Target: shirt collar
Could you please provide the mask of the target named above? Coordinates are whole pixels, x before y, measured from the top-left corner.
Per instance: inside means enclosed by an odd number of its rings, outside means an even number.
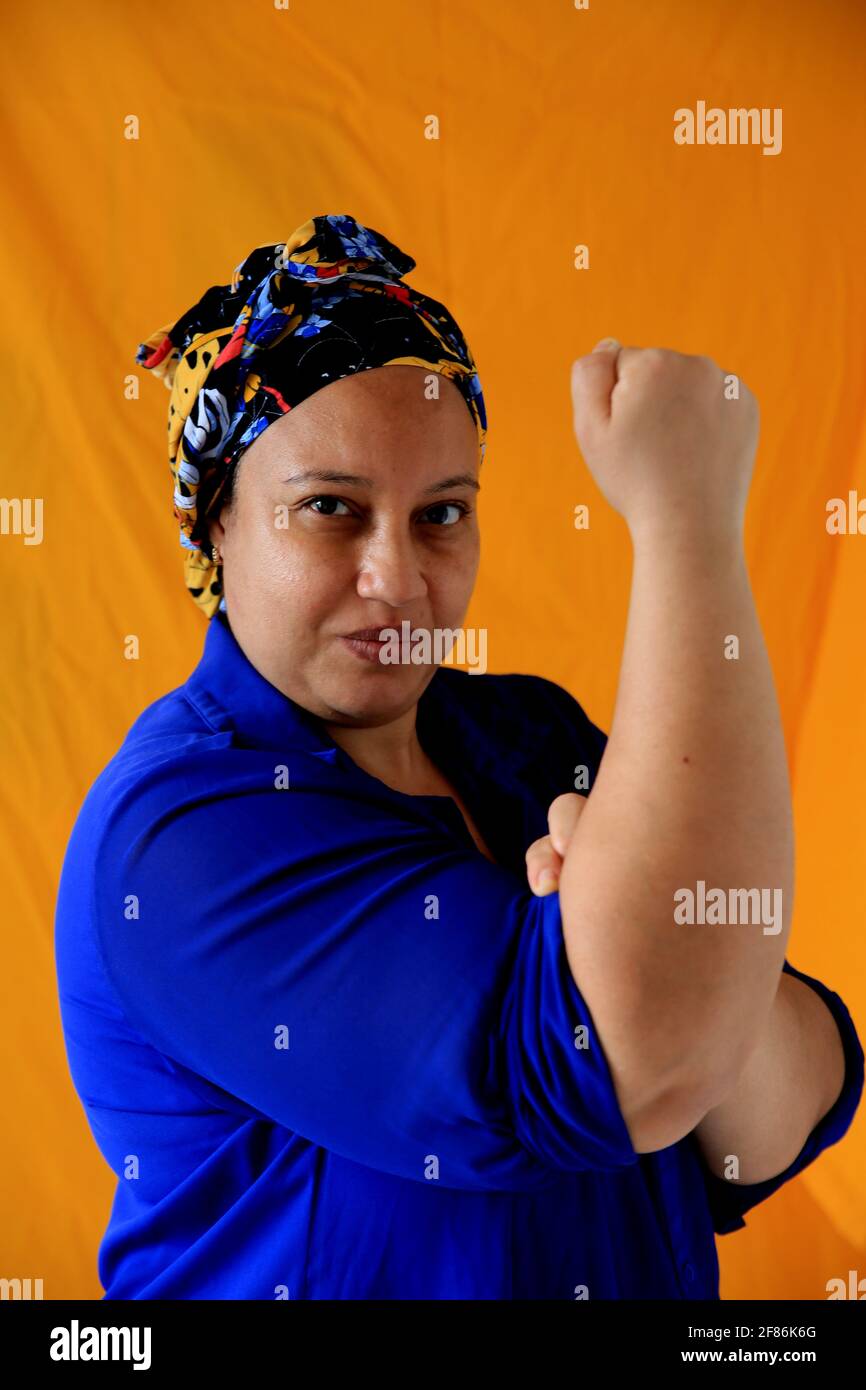
[[[524,846],[546,832],[546,811],[551,795],[533,796],[533,782],[543,774],[543,758],[539,766],[536,733],[522,699],[506,679],[490,675],[478,691],[471,687],[486,679],[454,668],[439,665],[419,698],[416,716],[417,736],[436,765],[476,810],[486,808],[485,837],[502,864],[524,882]],[[184,694],[213,730],[230,732],[244,747],[262,750],[300,750],[337,767],[353,781],[447,827],[463,844],[474,844],[461,812],[450,795],[404,795],[362,770],[330,736],[321,720],[275,687],[252,665],[232,632],[226,615],[217,609],[209,623],[201,659],[183,687]]]
[[[346,757],[327,731],[322,721],[278,689],[253,665],[234,636],[225,613],[218,609],[209,621],[202,657],[184,686],[186,696],[214,729],[235,731],[245,746],[262,749],[296,748],[343,764]],[[418,701],[417,724],[420,734],[428,730],[432,744],[443,722],[460,721],[459,700],[448,682],[455,672],[439,666]],[[479,729],[473,728],[475,751],[480,752]]]

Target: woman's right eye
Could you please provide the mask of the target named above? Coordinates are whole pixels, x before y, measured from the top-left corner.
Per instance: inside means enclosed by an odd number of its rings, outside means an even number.
[[[318,495],[301,505],[314,511],[314,504],[320,502],[328,504],[334,504],[346,508],[346,514],[351,515],[351,511],[342,500],[333,495]],[[326,516],[338,515],[330,510],[320,511],[316,510],[316,514]]]

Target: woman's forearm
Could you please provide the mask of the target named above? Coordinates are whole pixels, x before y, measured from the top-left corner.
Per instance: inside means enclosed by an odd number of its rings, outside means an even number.
[[[695,1120],[730,1089],[766,1020],[778,983],[790,927],[793,890],[793,831],[786,753],[773,679],[747,575],[741,536],[685,527],[682,533],[635,534],[631,599],[615,712],[604,757],[582,817],[564,858],[559,887],[567,957],[594,1018],[621,1096],[637,1109],[642,1099],[684,1094],[696,1107]],[[724,904],[716,924],[708,901],[704,921],[679,922],[685,891],[692,895],[697,915],[714,888],[723,890]]]

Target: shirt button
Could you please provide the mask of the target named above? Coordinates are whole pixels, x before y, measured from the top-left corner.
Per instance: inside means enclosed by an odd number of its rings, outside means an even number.
[[[689,1261],[682,1266],[682,1275],[684,1280],[689,1283],[694,1282],[696,1275],[694,1267]]]

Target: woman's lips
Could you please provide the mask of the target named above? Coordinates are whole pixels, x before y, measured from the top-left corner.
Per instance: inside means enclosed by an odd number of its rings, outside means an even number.
[[[340,640],[352,651],[363,660],[381,664],[381,653],[387,641],[349,636],[342,636]]]
[[[405,664],[408,660],[411,649],[411,638],[422,629],[412,629],[409,621],[405,620],[400,624],[382,625],[359,630],[353,633],[341,635],[341,640],[362,659],[385,666]],[[382,661],[382,652],[385,647],[389,647],[389,660]],[[379,638],[381,633],[388,634],[383,638]]]

